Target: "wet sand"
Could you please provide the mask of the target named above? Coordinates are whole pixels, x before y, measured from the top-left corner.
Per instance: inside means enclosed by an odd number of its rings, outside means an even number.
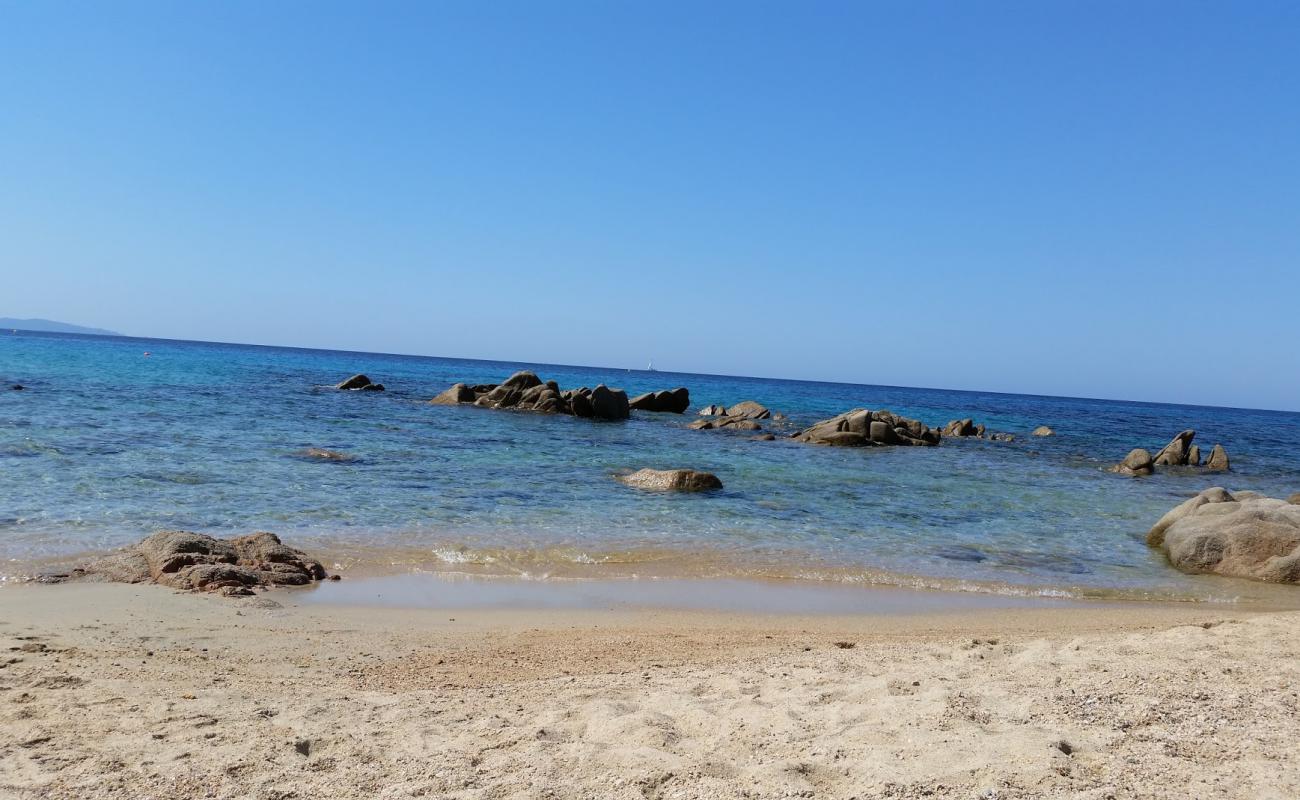
[[[1300,613],[1263,613],[1216,605],[1055,604],[842,613],[739,613],[658,607],[546,607],[412,608],[409,597],[390,605],[330,604],[326,593],[276,592],[245,600],[178,594],[154,586],[81,585],[0,588],[0,795],[23,798],[326,797],[574,798],[977,797],[1177,797],[1280,798],[1300,795],[1300,761],[1293,750],[1300,710]]]

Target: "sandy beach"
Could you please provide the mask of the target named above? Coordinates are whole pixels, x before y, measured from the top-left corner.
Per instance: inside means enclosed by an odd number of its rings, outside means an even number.
[[[301,595],[280,590],[244,600],[182,594],[151,585],[8,586],[0,595],[0,796],[20,798],[676,798],[877,797],[1285,798],[1300,795],[1295,736],[1300,723],[1300,616],[1207,604],[1003,608],[916,614],[785,615],[625,609],[441,610],[303,604]]]

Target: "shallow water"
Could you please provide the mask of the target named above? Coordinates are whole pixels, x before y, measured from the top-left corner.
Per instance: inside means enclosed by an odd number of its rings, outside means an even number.
[[[708,576],[782,577],[1046,594],[1224,599],[1269,593],[1274,587],[1178,574],[1142,542],[1151,523],[1182,498],[1213,484],[1286,496],[1300,487],[1300,414],[1279,412],[460,360],[127,338],[5,332],[0,338],[0,381],[29,387],[0,393],[0,556],[6,576],[28,574],[42,564],[120,545],[159,528],[186,528],[221,535],[268,529],[358,572],[423,568],[545,577]],[[937,425],[965,416],[1018,437],[1013,443],[948,439],[938,448],[831,449],[684,428],[695,416],[640,413],[622,424],[426,403],[453,382],[496,382],[525,366],[566,387],[604,383],[637,392],[686,385],[694,407],[753,399],[790,416],[788,431],[854,407],[884,408]],[[1232,455],[1233,473],[1170,472],[1144,479],[1122,478],[1103,471],[1137,445],[1154,450],[1190,426],[1203,450],[1220,441]],[[624,487],[611,478],[617,471],[645,467],[692,467],[718,473],[727,488],[708,495],[651,494]],[[339,392],[329,386],[358,371],[386,384],[387,393]],[[351,462],[321,462],[298,455],[311,446],[346,452]],[[1054,438],[1028,436],[1041,423],[1056,429]]]

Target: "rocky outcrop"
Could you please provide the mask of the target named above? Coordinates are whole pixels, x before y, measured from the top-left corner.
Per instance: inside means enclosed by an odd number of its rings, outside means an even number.
[[[705,407],[698,412],[700,416],[725,416],[727,411],[726,406],[716,405],[710,405]]]
[[[888,411],[880,410],[855,409],[827,420],[822,421],[796,434],[793,438],[797,441],[820,445],[860,447],[869,446],[932,446],[940,443],[940,433],[916,420],[905,418]]]
[[[1153,459],[1149,451],[1141,448],[1134,448],[1125,458],[1122,462],[1110,468],[1109,471],[1122,475],[1135,476],[1151,475],[1154,471]]]
[[[976,425],[971,418],[950,421],[943,429],[941,434],[945,437],[983,437],[985,430],[985,426],[981,425]]]
[[[179,589],[195,591],[220,591],[225,594],[251,594],[253,588],[305,584],[327,578],[322,565],[299,550],[284,545],[274,533],[260,532],[228,540],[186,531],[162,531],[118,552],[75,570],[65,577],[129,583],[151,582]]]
[[[1055,431],[1051,428],[1045,425],[1043,425],[1036,428],[1032,431],[1032,436],[1042,437],[1046,437],[1055,435]]]
[[[728,407],[723,416],[742,419],[762,420],[772,418],[774,414],[767,408],[753,400],[746,400]]]
[[[1195,436],[1195,431],[1189,429],[1181,432],[1154,456],[1154,464],[1158,466],[1186,466],[1188,462],[1189,451],[1192,441]]]
[[[374,383],[364,374],[357,374],[337,384],[335,388],[343,390],[384,391],[385,387],[382,384]]]
[[[1230,471],[1230,466],[1229,459],[1225,449],[1219,444],[1215,444],[1205,464],[1206,469],[1212,471]]]
[[[690,406],[689,390],[683,386],[669,391],[661,391],[642,394],[629,401],[629,407],[634,410],[640,410],[654,412],[683,414]]]
[[[1123,463],[1111,468],[1112,472],[1129,475],[1148,475],[1153,473],[1155,467],[1197,467],[1201,465],[1201,452],[1199,446],[1192,443],[1196,434],[1194,430],[1188,429],[1179,433],[1150,460],[1150,464],[1134,471],[1135,465],[1124,466],[1138,454],[1148,452],[1143,449],[1132,450]],[[1206,469],[1212,471],[1227,471],[1229,467],[1227,454],[1221,445],[1216,443],[1204,465]]]
[[[1166,513],[1148,533],[1147,543],[1164,551],[1173,566],[1185,572],[1208,573],[1282,583],[1300,583],[1300,505],[1250,492],[1230,493],[1219,486],[1204,491]]]
[[[626,420],[631,412],[626,392],[600,385],[592,389],[585,387],[572,390],[561,390],[554,381],[543,382],[537,375],[529,371],[519,371],[500,384],[469,385],[457,383],[428,402],[438,405],[470,404],[487,408],[567,414],[580,417],[607,420]]]
[[[646,490],[695,492],[720,489],[724,486],[718,477],[710,473],[685,469],[662,470],[642,469],[627,475],[620,476],[618,480],[630,486]]]

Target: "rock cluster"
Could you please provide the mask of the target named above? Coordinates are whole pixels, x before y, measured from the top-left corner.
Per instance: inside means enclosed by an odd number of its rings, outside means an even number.
[[[373,383],[365,374],[357,374],[335,385],[335,389],[346,390],[383,391],[386,389],[383,384]]]
[[[634,410],[683,414],[690,406],[689,390],[683,386],[672,390],[646,393],[629,400],[629,407]]]
[[[1122,462],[1110,468],[1111,472],[1131,476],[1152,474],[1157,466],[1168,467],[1194,467],[1201,466],[1200,448],[1192,443],[1196,431],[1189,429],[1179,433],[1153,457],[1147,450],[1140,448],[1133,449]],[[1217,443],[1203,466],[1210,471],[1228,471],[1230,467],[1226,450]]]
[[[1166,513],[1148,533],[1147,544],[1164,550],[1173,566],[1185,572],[1209,573],[1283,583],[1300,583],[1300,505],[1250,492],[1230,493],[1219,486],[1202,492]]]
[[[630,405],[626,393],[618,389],[612,389],[602,384],[593,389],[585,387],[562,391],[554,381],[543,382],[537,375],[529,371],[521,371],[511,375],[505,382],[495,385],[467,385],[459,382],[428,402],[438,405],[471,404],[481,407],[567,414],[579,417],[609,420],[627,419],[630,414]]]
[[[919,421],[902,417],[891,412],[855,409],[827,420],[822,421],[796,434],[793,438],[798,441],[816,444],[836,446],[933,446],[939,444],[941,437],[939,432],[928,427]]]
[[[718,477],[710,473],[685,469],[662,470],[642,469],[627,475],[621,476],[617,479],[630,486],[642,489],[664,491],[682,491],[691,492],[721,489],[723,485]]]
[[[754,431],[763,430],[758,420],[783,420],[785,417],[752,400],[746,400],[729,407],[718,405],[710,405],[700,411],[700,415],[713,418],[694,421],[688,427],[695,430],[705,430],[724,429]]]
[[[179,589],[195,591],[220,591],[227,595],[250,594],[253,588],[287,585],[302,585],[327,578],[323,566],[299,550],[284,545],[274,533],[262,532],[227,540],[187,531],[163,531],[154,534],[131,546],[60,577],[132,583],[151,582]]]
[[[971,418],[950,421],[943,429],[941,434],[945,437],[976,437],[983,438],[985,431],[985,425],[976,425]]]

